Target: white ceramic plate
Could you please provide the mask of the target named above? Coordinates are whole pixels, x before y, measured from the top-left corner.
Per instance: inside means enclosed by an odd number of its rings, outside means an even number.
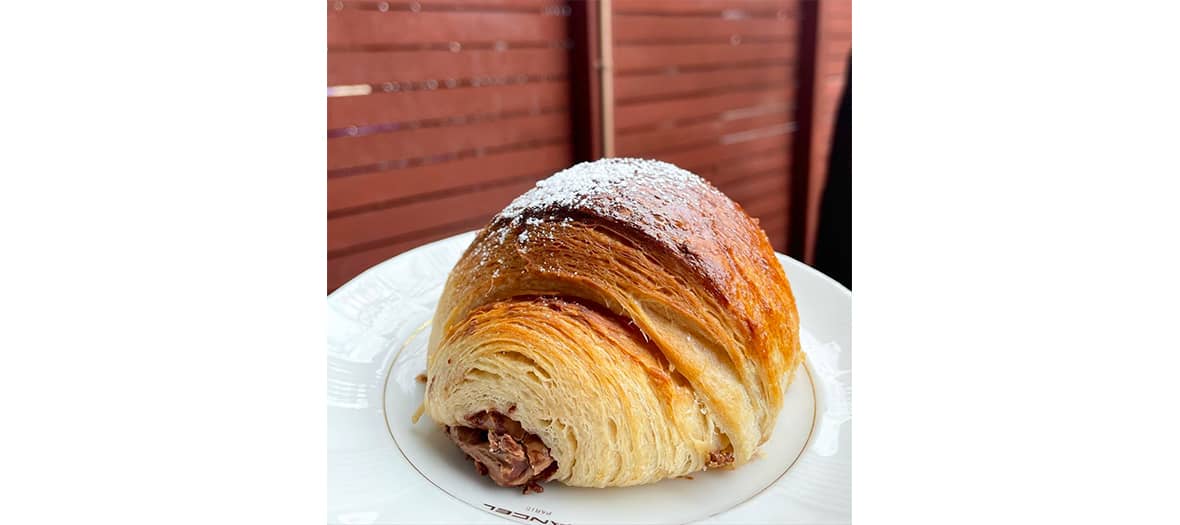
[[[421,402],[424,387],[414,379],[424,371],[430,319],[448,273],[475,235],[471,232],[425,245],[377,265],[328,296],[328,522],[344,524],[451,523],[617,524],[658,523],[847,523],[851,517],[851,389],[850,292],[826,276],[784,255],[778,254],[790,280],[800,314],[807,367],[800,368],[789,390],[772,439],[764,445],[760,457],[739,469],[700,472],[688,479],[672,479],[641,487],[601,489],[572,488],[555,483],[544,484],[544,493],[523,495],[517,490],[498,487],[474,472],[474,468],[426,415],[415,425],[409,421]]]

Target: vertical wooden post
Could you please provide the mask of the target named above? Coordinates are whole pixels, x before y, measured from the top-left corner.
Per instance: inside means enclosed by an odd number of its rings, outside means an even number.
[[[601,91],[601,129],[603,149],[603,157],[613,157],[615,152],[613,72],[613,55],[612,0],[598,0],[599,8],[599,68]]]
[[[802,261],[807,251],[808,223],[808,205],[810,188],[815,96],[815,75],[817,56],[818,16],[818,0],[800,0],[798,5],[799,41],[796,62],[797,79],[795,109],[797,127],[791,158],[792,171],[789,185],[788,254]]]

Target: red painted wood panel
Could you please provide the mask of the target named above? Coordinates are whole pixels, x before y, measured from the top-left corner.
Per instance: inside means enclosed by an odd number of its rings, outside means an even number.
[[[394,256],[427,243],[483,227],[487,221],[483,216],[451,223],[443,224],[432,230],[393,241],[378,248],[329,259],[327,284],[329,293],[365,270]]]
[[[758,60],[782,60],[794,58],[794,47],[789,39],[776,43],[741,43],[737,45],[725,44],[648,45],[636,46],[616,46],[615,51],[615,66],[620,75],[630,70],[641,70],[653,68],[665,68],[669,66],[688,66],[712,64],[724,64],[741,61]]]
[[[412,232],[429,229],[440,224],[479,217],[489,219],[515,198],[534,185],[535,180],[525,180],[490,189],[449,196],[361,214],[329,219],[327,224],[329,258],[380,246],[385,239]]]
[[[740,13],[767,16],[776,16],[777,11],[783,11],[789,15],[797,4],[797,0],[614,0],[613,7],[616,13],[657,13],[663,15],[698,15],[704,13],[719,13],[727,12],[736,17]]]
[[[788,186],[788,175],[784,170],[767,173],[760,173],[752,172],[739,179],[731,181],[719,188],[732,199],[740,203],[753,201],[768,193],[783,194]]]
[[[461,150],[488,148],[552,137],[553,131],[567,125],[569,118],[565,112],[518,118],[501,119],[469,125],[445,126],[374,134],[365,136],[332,138],[328,140],[328,166],[330,170],[371,164],[391,160],[433,156]]]
[[[416,167],[328,179],[328,214],[376,205],[385,202],[402,200],[449,191],[460,191],[466,188],[484,186],[502,181],[537,175],[546,175],[569,166],[573,162],[569,144],[562,142],[551,146],[470,158]]]
[[[746,148],[739,151],[726,153],[714,152],[714,156],[704,158],[694,163],[685,165],[685,169],[689,169],[711,180],[715,177],[726,178],[739,176],[743,173],[755,171],[749,167],[753,163],[758,163],[767,157],[784,159],[784,163],[789,163],[791,151],[784,151],[783,144],[786,139],[781,138],[760,143],[755,142],[754,148]]]
[[[785,240],[788,234],[787,228],[788,218],[786,214],[775,214],[763,219],[755,218],[777,251],[781,252],[785,252]]]
[[[659,159],[681,166],[698,166],[703,164],[715,162],[719,159],[726,158],[734,158],[753,153],[761,153],[774,149],[785,149],[790,140],[790,133],[784,132],[778,134],[730,144],[712,146],[659,155]]]
[[[482,226],[497,211],[540,179],[572,163],[570,100],[569,4],[562,0],[426,0],[356,1],[328,2],[327,184],[328,188],[328,288],[329,292],[369,267],[419,244]]]
[[[377,84],[395,81],[422,81],[434,79],[444,86],[447,79],[504,78],[521,75],[532,76],[565,76],[568,72],[568,50],[555,48],[545,49],[473,50],[456,53],[445,51],[385,52],[331,52],[328,56],[328,85]]]
[[[429,12],[434,11],[448,11],[463,10],[480,12],[517,11],[540,13],[547,9],[558,8],[565,4],[560,0],[385,0],[329,0],[329,6],[340,4],[343,9],[360,9],[379,10],[382,3],[388,4],[391,11],[398,10],[413,10],[413,4],[418,4],[420,10]]]
[[[800,0],[614,0],[615,139],[619,155],[651,156],[680,165],[704,177],[774,228],[768,234],[777,250],[787,249],[792,160],[799,107],[795,101],[798,70],[797,57],[801,35]]]
[[[784,151],[783,148],[775,148],[762,152],[756,152],[732,159],[722,159],[703,169],[708,175],[702,175],[719,188],[724,188],[730,181],[739,180],[749,174],[765,173],[774,171],[786,173],[790,166],[790,156],[788,151]]]
[[[736,86],[767,85],[782,85],[793,79],[793,69],[785,64],[750,67],[729,68],[700,72],[678,72],[640,75],[620,75],[615,82],[616,104],[621,106],[664,98],[691,95],[712,90],[732,88]]]
[[[783,110],[751,117],[728,120],[713,120],[691,125],[676,126],[666,129],[620,136],[617,140],[617,155],[622,156],[633,156],[678,150],[690,147],[699,147],[703,145],[723,144],[727,137],[740,132],[788,124],[792,114]]]
[[[328,138],[329,291],[375,263],[429,241],[483,226],[489,217],[539,179],[576,161],[575,155],[594,155],[586,146],[599,140],[573,128],[594,129],[594,119],[581,113],[599,106],[570,98],[570,64],[575,60],[593,74],[592,39],[577,38],[579,48],[570,49],[569,22],[594,18],[566,16],[583,7],[560,0],[424,0],[358,1],[328,2],[328,82],[330,95],[370,92],[366,95],[328,96]],[[849,0],[819,1],[819,37],[815,56],[798,56],[804,0],[613,0],[614,134],[615,154],[660,158],[703,175],[757,218],[777,250],[784,251],[795,224],[806,223],[806,248],[810,250],[833,118],[851,29]],[[804,61],[815,61],[814,105],[800,108],[795,79]],[[800,111],[808,115],[807,165],[793,158]],[[802,202],[791,200],[792,180],[809,180]],[[808,176],[792,179],[794,171],[806,167]]]
[[[769,234],[771,232],[780,232],[785,236],[788,217],[784,214],[777,214],[764,219],[757,219],[758,224],[763,230]]]
[[[615,126],[618,132],[625,133],[628,129],[661,122],[686,119],[705,116],[730,111],[767,106],[780,106],[790,103],[792,89],[786,86],[773,86],[768,88],[719,94],[703,97],[677,98],[665,101],[660,101],[616,107]]]
[[[734,200],[742,205],[745,210],[751,217],[755,217],[761,220],[767,220],[781,214],[789,205],[787,193],[783,192],[769,192],[749,198],[739,199]]]
[[[461,47],[466,42],[557,42],[563,40],[567,33],[565,19],[557,16],[539,16],[533,13],[488,13],[484,12],[390,11],[386,12],[348,9],[337,11],[330,6],[327,17],[329,50],[388,44],[459,43]]]
[[[383,93],[361,96],[328,98],[328,128],[333,129],[398,122],[407,122],[417,120],[447,118],[454,116],[543,109],[568,106],[568,84],[561,82],[544,82],[514,85],[407,92]]]
[[[614,38],[616,43],[691,39],[717,37],[724,41],[735,35],[785,38],[794,35],[796,27],[789,19],[724,17],[720,14],[714,17],[676,17],[645,15],[631,15],[621,14],[615,18],[614,29]]]

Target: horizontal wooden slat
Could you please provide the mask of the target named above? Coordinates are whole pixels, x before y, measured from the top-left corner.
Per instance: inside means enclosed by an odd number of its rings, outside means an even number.
[[[450,6],[459,6],[464,8],[477,7],[507,7],[538,8],[555,6],[559,7],[564,4],[564,0],[418,0],[418,2],[425,10],[436,9],[440,9]]]
[[[840,40],[847,43],[851,40],[850,19],[838,15],[831,17],[826,13],[821,15],[821,32],[830,33],[833,40]]]
[[[743,43],[739,45],[715,44],[662,45],[625,46],[615,46],[615,69],[623,74],[628,70],[673,66],[687,66],[709,64],[721,64],[758,59],[792,59],[795,55],[795,45],[788,43]]]
[[[564,0],[387,0],[383,3],[388,4],[391,11],[412,9],[416,3],[421,11],[484,10],[494,10],[499,8],[517,10],[524,9],[540,11],[545,8],[560,7],[564,4]],[[338,2],[344,10],[355,9],[361,9],[378,10],[382,0],[343,0],[339,1],[329,0],[328,4],[333,10]]]
[[[615,122],[616,130],[623,130],[652,123],[673,120],[679,120],[744,108],[750,108],[768,105],[780,105],[790,103],[793,89],[785,86],[778,86],[760,90],[732,92],[704,97],[683,98],[617,107],[615,114]]]
[[[684,168],[703,176],[715,185],[724,184],[728,181],[749,173],[759,173],[774,170],[789,170],[791,153],[787,145],[781,141],[775,144],[770,145],[770,149],[758,151],[744,151],[740,156],[732,158],[722,157],[707,159],[700,164]]]
[[[718,188],[732,199],[738,202],[749,202],[767,193],[779,192],[785,194],[788,190],[788,174],[784,172],[774,173],[750,173],[743,177],[733,180]]]
[[[539,174],[544,175],[566,167],[572,163],[572,148],[565,143],[539,148],[471,158],[398,170],[328,179],[328,213],[394,200],[410,198],[415,196],[488,184],[503,180]]]
[[[750,153],[761,152],[776,148],[781,148],[785,149],[789,147],[791,138],[789,134],[784,133],[780,135],[764,137],[732,144],[720,145],[705,147],[672,153],[658,154],[657,159],[681,166],[692,166],[710,162],[720,158],[736,158]]]
[[[759,218],[761,220],[768,220],[777,214],[784,213],[789,205],[788,193],[784,191],[782,192],[770,192],[750,198],[744,199],[735,199],[751,217]]]
[[[720,188],[735,180],[752,173],[766,173],[771,172],[788,173],[790,165],[790,153],[785,146],[768,152],[759,152],[752,154],[746,158],[742,158],[730,160],[726,159],[703,170],[708,174],[704,176],[712,183]]]
[[[516,85],[424,91],[385,93],[364,96],[328,98],[328,129],[343,128],[354,125],[358,126],[475,114],[481,114],[567,106],[569,89],[567,84],[562,82],[543,82]]]
[[[670,14],[698,13],[704,11],[727,11],[734,12],[780,10],[791,12],[797,2],[796,0],[743,0],[739,1],[731,0],[614,0],[612,3],[615,14],[620,14],[632,12],[656,12]]]
[[[851,17],[851,2],[847,1],[825,1],[821,3],[821,16],[832,16],[843,17],[844,20],[850,21]]]
[[[789,20],[784,20],[761,18],[726,18],[721,16],[713,17],[674,17],[643,15],[618,15],[613,18],[613,30],[615,41],[619,42],[709,37],[729,38],[734,35],[784,37],[795,34],[796,22]]]
[[[328,140],[328,170],[373,164],[390,160],[432,156],[450,152],[499,146],[566,134],[570,124],[569,114],[558,113],[490,121],[469,125],[445,126],[374,134],[366,136],[333,138]]]
[[[478,217],[440,226],[432,230],[407,237],[373,249],[327,260],[327,284],[329,293],[369,268],[399,254],[424,244],[482,227],[486,224],[488,217]]]
[[[436,79],[441,83],[447,79],[515,76],[519,75],[538,76],[563,75],[568,73],[568,51],[561,49],[511,49],[504,51],[465,51],[458,53],[438,51],[390,52],[341,52],[328,54],[328,85],[345,85],[399,81],[417,81]]]
[[[732,120],[716,120],[685,126],[676,126],[672,128],[624,136],[616,138],[616,153],[621,156],[644,156],[648,154],[670,151],[687,147],[698,146],[704,143],[721,143],[722,137],[726,135],[747,130],[763,128],[777,124],[786,124],[792,115],[785,111]]]
[[[357,215],[353,215],[327,220],[329,258],[334,257],[333,252],[360,248],[400,234],[427,229],[438,224],[465,217],[475,217],[485,214],[489,217],[500,210],[515,198],[534,185],[534,181],[527,180],[483,191],[455,195]]]
[[[327,15],[329,49],[361,45],[434,42],[503,41],[560,41],[567,37],[567,21],[563,17],[543,16],[539,13],[494,13],[474,12],[392,11],[386,12],[347,9],[339,11],[330,8]]]
[[[784,64],[779,65],[687,73],[626,76],[620,76],[614,80],[616,103],[626,105],[637,99],[647,99],[653,97],[669,97],[700,92],[704,90],[744,85],[785,83],[794,78],[794,69]]]
[[[716,161],[708,164],[685,169],[696,173],[708,181],[716,187],[721,188],[733,179],[740,178],[754,172],[743,167],[733,167],[734,161],[729,161],[721,159],[716,159]],[[750,155],[757,156],[766,152],[751,152]],[[773,167],[769,167],[762,170],[762,172],[769,172]],[[789,167],[789,163],[785,166]]]

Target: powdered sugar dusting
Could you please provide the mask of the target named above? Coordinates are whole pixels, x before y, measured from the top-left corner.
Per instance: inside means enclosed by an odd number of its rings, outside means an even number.
[[[589,162],[584,162],[559,172],[548,178],[537,182],[535,187],[513,201],[498,216],[502,218],[513,219],[531,210],[539,210],[551,207],[564,208],[579,208],[595,213],[609,213],[608,203],[625,204],[626,197],[635,193],[633,188],[657,189],[659,198],[670,199],[683,194],[683,190],[690,185],[702,185],[703,181],[692,173],[665,162],[653,160],[630,158],[612,158]],[[597,199],[607,195],[611,199]]]
[[[666,162],[632,158],[612,158],[578,164],[537,182],[534,187],[513,201],[491,220],[483,241],[477,244],[473,254],[481,264],[504,264],[502,248],[511,240],[516,253],[527,253],[539,243],[549,243],[555,240],[554,232],[587,218],[591,221],[602,220],[630,227],[674,252],[718,283],[728,282],[729,266],[725,253],[719,250],[719,236],[732,234],[742,221],[733,221],[734,213],[744,216],[736,204],[699,176]],[[536,268],[549,272],[544,262],[538,262]]]

